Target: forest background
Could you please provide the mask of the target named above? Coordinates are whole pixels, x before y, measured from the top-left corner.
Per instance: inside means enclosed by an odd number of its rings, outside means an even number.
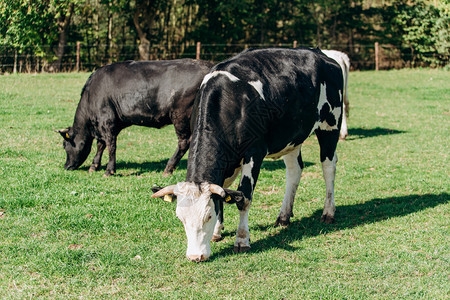
[[[76,68],[89,71],[106,64],[130,59],[141,60],[171,59],[188,57],[196,58],[197,42],[201,42],[200,55],[202,59],[220,61],[247,48],[278,46],[284,47],[305,46],[341,50],[348,54],[352,61],[352,69],[374,69],[375,42],[380,44],[380,67],[385,69],[411,67],[449,67],[450,21],[448,0],[439,1],[399,0],[291,0],[139,0],[0,0],[0,73],[13,72],[48,72],[71,71]]]

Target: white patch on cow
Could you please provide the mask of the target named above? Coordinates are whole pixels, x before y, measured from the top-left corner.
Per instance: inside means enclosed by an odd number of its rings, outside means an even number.
[[[226,71],[214,71],[206,75],[205,76],[202,82],[200,87],[201,87],[209,81],[210,79],[219,75],[223,75],[226,76],[233,82],[235,82],[241,80],[232,74]]]
[[[299,147],[299,145],[295,146],[294,144],[290,143],[289,143],[285,148],[280,151],[276,153],[269,154],[265,157],[273,159],[277,159],[293,151]]]
[[[204,260],[208,259],[211,253],[210,241],[213,235],[214,229],[217,222],[217,218],[213,201],[211,199],[211,194],[208,183],[202,183],[200,187],[197,184],[188,182],[182,182],[177,184],[174,193],[177,197],[177,201],[176,216],[180,219],[184,226],[188,242],[186,256],[191,260]]]
[[[318,107],[318,111],[320,112],[320,111],[325,104],[329,102],[328,101],[326,93],[326,84],[324,81],[324,83],[320,85],[320,91]]]
[[[242,178],[246,177],[250,179],[251,187],[253,189],[255,185],[255,181],[252,175],[252,171],[254,164],[253,158],[250,158],[250,161],[246,164],[242,165],[242,169],[241,178]],[[241,180],[242,182],[242,179]]]
[[[259,80],[255,81],[252,81],[248,82],[249,84],[253,86],[263,100],[265,100],[265,98],[263,92],[263,86],[261,81]]]

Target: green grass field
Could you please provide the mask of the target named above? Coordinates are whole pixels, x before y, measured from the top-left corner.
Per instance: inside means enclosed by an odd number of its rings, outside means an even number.
[[[152,186],[173,184],[184,180],[187,162],[185,157],[172,178],[161,177],[165,164],[175,149],[176,140],[172,125],[161,130],[138,127],[127,128],[119,136],[117,155],[117,175],[103,178],[104,169],[90,176],[88,169],[93,157],[93,152],[79,171],[63,170],[65,158],[61,137],[52,130],[71,126],[82,87],[89,74],[23,75],[0,76],[0,298],[91,298],[292,299],[322,298],[327,299],[450,299],[450,207],[449,200],[450,72],[440,70],[403,70],[377,72],[351,72],[349,82],[351,107],[348,140],[337,145],[339,158],[336,181],[336,223],[329,225],[320,222],[325,192],[316,138],[310,137],[303,146],[303,158],[306,164],[294,206],[294,217],[289,228],[274,227],[284,193],[285,172],[282,160],[264,162],[257,186],[249,220],[252,250],[248,253],[234,254],[233,247],[239,215],[235,205],[225,206],[225,232],[223,241],[212,244],[212,257],[208,262],[197,264],[185,259],[186,239],[183,226],[175,215],[176,204],[150,198]]]

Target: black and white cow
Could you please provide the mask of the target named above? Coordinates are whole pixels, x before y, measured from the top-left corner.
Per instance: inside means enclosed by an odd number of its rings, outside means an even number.
[[[189,147],[191,131],[190,126],[190,119],[196,94],[204,76],[208,73],[213,64],[209,62],[189,59],[180,59],[169,61],[130,61],[112,64],[98,69],[89,78],[83,88],[72,126],[58,131],[64,139],[64,145],[67,155],[65,169],[70,170],[77,169],[86,159],[90,153],[93,139],[97,139],[97,152],[90,167],[89,171],[95,171],[99,169],[103,152],[106,146],[109,152],[109,161],[106,168],[105,177],[114,174],[116,167],[116,145],[117,137],[121,130],[132,125],[160,128],[173,123],[178,137],[178,145],[175,152],[166,165],[164,175],[170,175]]]
[[[248,216],[254,190],[264,157],[283,157],[286,167],[286,192],[276,224],[289,225],[295,195],[304,166],[300,151],[302,142],[315,131],[320,147],[320,157],[326,185],[326,197],[322,220],[327,223],[333,222],[335,213],[334,192],[334,182],[337,158],[336,151],[342,117],[342,98],[343,82],[341,69],[337,63],[323,54],[320,50],[303,48],[291,49],[271,49],[249,50],[215,66],[204,78],[197,99],[198,109],[194,111],[194,127],[188,161],[186,181],[158,190],[152,197],[174,194],[178,198],[176,213],[184,225],[188,241],[186,254],[189,260],[200,261],[208,259],[211,253],[210,240],[216,235],[220,236],[223,202],[236,203],[241,215],[234,247],[235,252],[247,251],[250,247]],[[226,189],[241,171],[240,183],[237,191]]]
[[[340,139],[344,140],[348,136],[347,119],[349,116],[349,111],[348,88],[348,80],[350,68],[350,60],[348,56],[344,53],[340,51],[334,50],[321,50],[324,54],[333,59],[340,65],[343,75],[343,82],[344,86],[343,93],[343,111],[345,112],[342,117],[342,123],[340,131]]]

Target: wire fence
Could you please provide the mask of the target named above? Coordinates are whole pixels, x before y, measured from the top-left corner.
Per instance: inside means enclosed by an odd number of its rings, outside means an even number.
[[[79,44],[66,46],[62,59],[56,67],[57,57],[47,53],[54,53],[54,49],[49,46],[40,47],[39,52],[32,49],[23,49],[19,50],[8,46],[0,46],[0,73],[18,73],[51,72],[92,71],[100,66],[119,61],[140,59],[138,45],[107,45],[103,44],[93,45]],[[393,45],[380,43],[376,52],[376,44],[356,45],[349,46],[345,45],[337,46],[332,48],[347,53],[351,60],[351,70],[370,70],[379,69],[384,70],[417,67],[441,67],[449,65],[449,55],[432,52],[416,54],[413,49]],[[228,58],[248,48],[285,47],[295,47],[299,45],[295,42],[287,44],[202,44],[182,45],[169,47],[165,45],[153,45],[148,52],[150,60],[156,60],[186,58],[197,58],[218,62]]]

